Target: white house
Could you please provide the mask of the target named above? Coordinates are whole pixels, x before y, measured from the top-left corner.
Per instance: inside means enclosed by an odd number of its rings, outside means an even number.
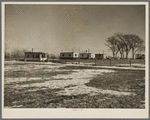
[[[60,55],[60,59],[74,59],[78,58],[78,53],[76,52],[61,52]]]

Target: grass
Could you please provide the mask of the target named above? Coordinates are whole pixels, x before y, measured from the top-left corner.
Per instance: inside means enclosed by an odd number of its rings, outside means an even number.
[[[139,96],[136,97],[132,96],[124,96],[118,97],[113,95],[105,94],[101,94],[93,96],[87,95],[89,94],[84,94],[73,96],[63,96],[65,95],[59,96],[55,95],[55,92],[61,90],[59,89],[46,89],[44,90],[39,90],[35,92],[19,92],[21,91],[10,92],[9,90],[5,90],[5,97],[4,95],[5,100],[4,105],[7,106],[17,106],[22,105],[23,108],[142,108],[141,105],[144,104],[140,101],[139,100]]]
[[[73,71],[50,71],[52,72],[45,71],[40,69],[40,70],[26,71],[5,71],[5,77],[13,78],[26,77],[47,77],[56,76],[58,74],[68,74],[72,72]]]
[[[140,71],[136,70],[137,71],[133,70],[116,70],[116,72],[108,73],[110,74],[106,73],[103,73],[103,75],[98,75],[94,78],[88,83],[85,85],[92,87],[94,87],[102,89],[108,89],[120,91],[127,91],[127,88],[129,92],[130,90],[131,89],[132,89],[133,85],[135,90],[138,90],[139,85],[145,83],[145,78],[144,80],[145,75],[145,71],[144,70]],[[135,88],[136,86],[136,89]]]
[[[141,106],[141,101],[144,101],[145,99],[145,78],[144,80],[145,75],[145,71],[143,69],[143,71],[125,70],[116,70],[116,72],[109,73],[103,73],[103,75],[99,75],[93,79],[88,83],[85,85],[92,87],[94,87],[106,90],[113,90],[123,92],[133,92],[137,94],[134,97],[133,95],[127,96],[123,96],[116,98],[115,96],[117,104],[121,104],[121,103],[126,106],[123,107],[127,107],[127,105],[134,108]]]
[[[58,89],[54,89],[38,87],[31,87],[17,88],[13,87],[17,84],[19,85],[21,84],[25,84],[40,83],[45,81],[47,80],[38,80],[28,81],[16,83],[14,82],[10,84],[5,84],[4,87],[4,106],[7,106],[15,108],[15,107],[28,108],[145,108],[145,81],[144,79],[145,75],[145,71],[143,70],[115,70],[115,72],[107,73],[103,72],[102,74],[97,75],[93,78],[89,81],[91,82],[85,84],[86,86],[93,87],[105,90],[111,90],[123,92],[131,92],[136,94],[137,95],[119,96],[109,94],[105,94],[99,93],[96,95],[91,96],[90,94],[83,94],[67,96],[65,95],[59,95],[59,96],[54,92],[60,92],[58,91],[63,90],[66,88],[73,87],[77,86],[75,85],[69,85],[64,87],[64,88]],[[57,68],[57,69],[70,70],[68,71],[43,71],[47,69],[48,68],[43,66],[43,67],[38,69],[32,70],[32,65],[29,70],[21,70],[15,71],[11,70],[5,71],[5,78],[11,78],[26,77],[30,78],[31,77],[49,77],[54,76],[58,74],[70,74],[72,73],[74,69],[100,69],[98,68],[82,66],[69,66]],[[14,66],[16,67],[20,65],[16,64]],[[25,66],[29,64],[25,64],[21,66]]]

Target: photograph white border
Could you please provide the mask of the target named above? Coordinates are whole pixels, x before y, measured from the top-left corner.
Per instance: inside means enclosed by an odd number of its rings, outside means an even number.
[[[148,118],[149,116],[149,3],[147,2],[3,2],[1,3],[2,19],[2,39],[1,43],[2,49],[2,118]],[[49,108],[44,109],[40,108],[31,108],[33,109],[24,108],[15,109],[17,108],[4,108],[4,61],[4,50],[5,30],[5,5],[7,4],[16,4],[41,5],[88,5],[144,5],[146,6],[145,15],[146,16],[145,20],[145,34],[146,48],[145,55],[146,53],[145,66],[145,79],[146,77],[145,86],[145,109],[98,109],[84,109],[81,111],[73,111],[73,109],[67,108],[56,109],[56,108],[51,109]]]

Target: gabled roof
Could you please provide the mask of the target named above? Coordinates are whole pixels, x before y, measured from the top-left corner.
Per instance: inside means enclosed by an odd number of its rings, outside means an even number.
[[[102,55],[104,54],[97,53],[94,55]]]
[[[92,53],[82,52],[80,53],[78,54],[90,54]]]
[[[78,53],[76,52],[61,52],[62,54],[67,53]]]

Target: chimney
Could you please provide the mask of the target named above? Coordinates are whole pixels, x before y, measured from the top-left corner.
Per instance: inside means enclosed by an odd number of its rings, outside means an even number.
[[[33,49],[32,47],[32,51],[33,53]]]

